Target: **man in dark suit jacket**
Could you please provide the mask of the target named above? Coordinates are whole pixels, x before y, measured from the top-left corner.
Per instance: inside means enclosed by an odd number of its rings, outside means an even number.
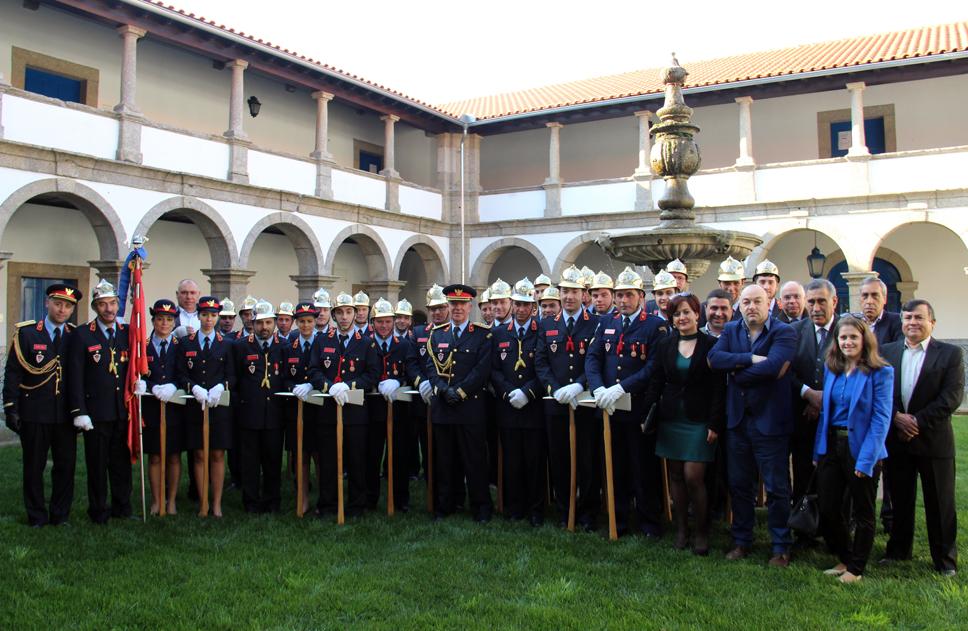
[[[815,279],[805,287],[805,300],[809,317],[796,322],[793,326],[798,336],[797,350],[791,368],[791,376],[793,403],[793,434],[791,438],[791,446],[793,481],[793,499],[794,505],[806,491],[813,472],[813,450],[821,407],[826,353],[833,341],[831,333],[836,322],[837,295],[834,285],[825,279]]]
[[[777,315],[777,319],[792,325],[808,317],[807,309],[805,307],[805,289],[798,281],[788,281],[782,285],[779,294],[779,302],[781,309]]]
[[[733,512],[732,532],[734,547],[727,555],[727,559],[734,560],[749,556],[753,540],[755,487],[759,470],[767,491],[768,523],[772,541],[771,565],[784,568],[790,564],[791,531],[787,525],[790,512],[790,497],[788,467],[789,440],[793,428],[791,408],[789,367],[796,349],[796,334],[791,326],[769,317],[769,301],[766,291],[757,285],[751,285],[742,292],[740,301],[744,319],[740,322],[729,322],[708,356],[710,365],[715,370],[728,371],[727,414],[728,473]]]
[[[128,328],[117,320],[118,299],[114,286],[103,279],[93,291],[92,308],[98,313],[97,318],[86,325],[77,328],[72,335],[68,352],[67,376],[69,413],[76,427],[84,431],[85,454],[88,482],[89,516],[94,523],[103,524],[111,517],[129,517],[132,513],[130,498],[132,489],[130,454],[127,445],[127,411],[124,399],[124,384],[128,363]],[[107,486],[110,478],[112,500],[109,508],[107,500]]]
[[[964,397],[964,362],[962,349],[931,338],[935,322],[933,307],[925,300],[911,300],[902,308],[902,324],[905,341],[886,344],[882,354],[895,368],[893,422],[887,443],[894,510],[894,518],[884,562],[911,559],[913,543],[917,477],[921,477],[930,552],[936,570],[946,576],[954,576],[957,568],[955,485],[955,447],[951,418]]]

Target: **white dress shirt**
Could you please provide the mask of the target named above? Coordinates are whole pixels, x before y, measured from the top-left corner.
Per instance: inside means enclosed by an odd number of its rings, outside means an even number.
[[[927,349],[931,339],[930,335],[918,344],[912,347],[905,341],[901,364],[901,395],[903,407],[906,413],[912,395],[922,369]]]

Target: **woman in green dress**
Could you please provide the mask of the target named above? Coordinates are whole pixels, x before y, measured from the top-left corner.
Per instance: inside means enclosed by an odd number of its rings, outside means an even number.
[[[646,410],[657,404],[658,433],[656,443],[656,455],[666,459],[677,534],[674,546],[684,550],[688,544],[688,518],[690,501],[695,519],[693,553],[703,556],[708,554],[709,513],[705,478],[706,466],[715,459],[715,443],[725,424],[725,375],[711,370],[707,361],[707,353],[714,346],[716,339],[698,330],[700,303],[693,294],[685,293],[673,297],[666,309],[666,314],[674,329],[657,347],[653,374],[646,400]]]

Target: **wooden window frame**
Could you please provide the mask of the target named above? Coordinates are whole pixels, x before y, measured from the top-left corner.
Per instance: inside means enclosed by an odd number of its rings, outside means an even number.
[[[78,289],[82,292],[83,298],[75,307],[76,321],[80,323],[86,322],[86,300],[89,295],[90,281],[90,267],[28,262],[9,262],[5,263],[7,270],[7,339],[11,340],[15,330],[15,325],[19,320],[21,305],[21,282],[24,277],[55,278],[61,278],[75,281]]]
[[[852,120],[850,108],[822,112],[818,112],[817,116],[818,134],[818,158],[823,159],[832,158],[832,150],[830,136],[830,128],[833,123],[849,122]],[[884,118],[885,153],[892,153],[897,151],[896,138],[896,122],[894,104],[885,104],[887,105],[864,106],[864,119]]]
[[[25,90],[25,74],[28,67],[64,76],[81,81],[81,95],[83,104],[93,107],[98,107],[99,79],[99,72],[97,68],[90,67],[14,46],[12,50],[11,73],[11,82],[13,86],[21,90]]]

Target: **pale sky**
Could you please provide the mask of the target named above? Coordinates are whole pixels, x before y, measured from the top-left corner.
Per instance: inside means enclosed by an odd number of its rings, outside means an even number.
[[[669,0],[598,0],[594,2],[518,0],[492,0],[476,3],[435,0],[396,1],[380,0],[165,0],[179,7],[433,104],[567,81],[666,65],[672,50],[687,69],[689,61],[968,19],[968,10],[962,2],[931,0],[924,2],[898,1],[816,0],[804,2],[754,0],[682,1],[686,23],[679,27],[662,12]]]

